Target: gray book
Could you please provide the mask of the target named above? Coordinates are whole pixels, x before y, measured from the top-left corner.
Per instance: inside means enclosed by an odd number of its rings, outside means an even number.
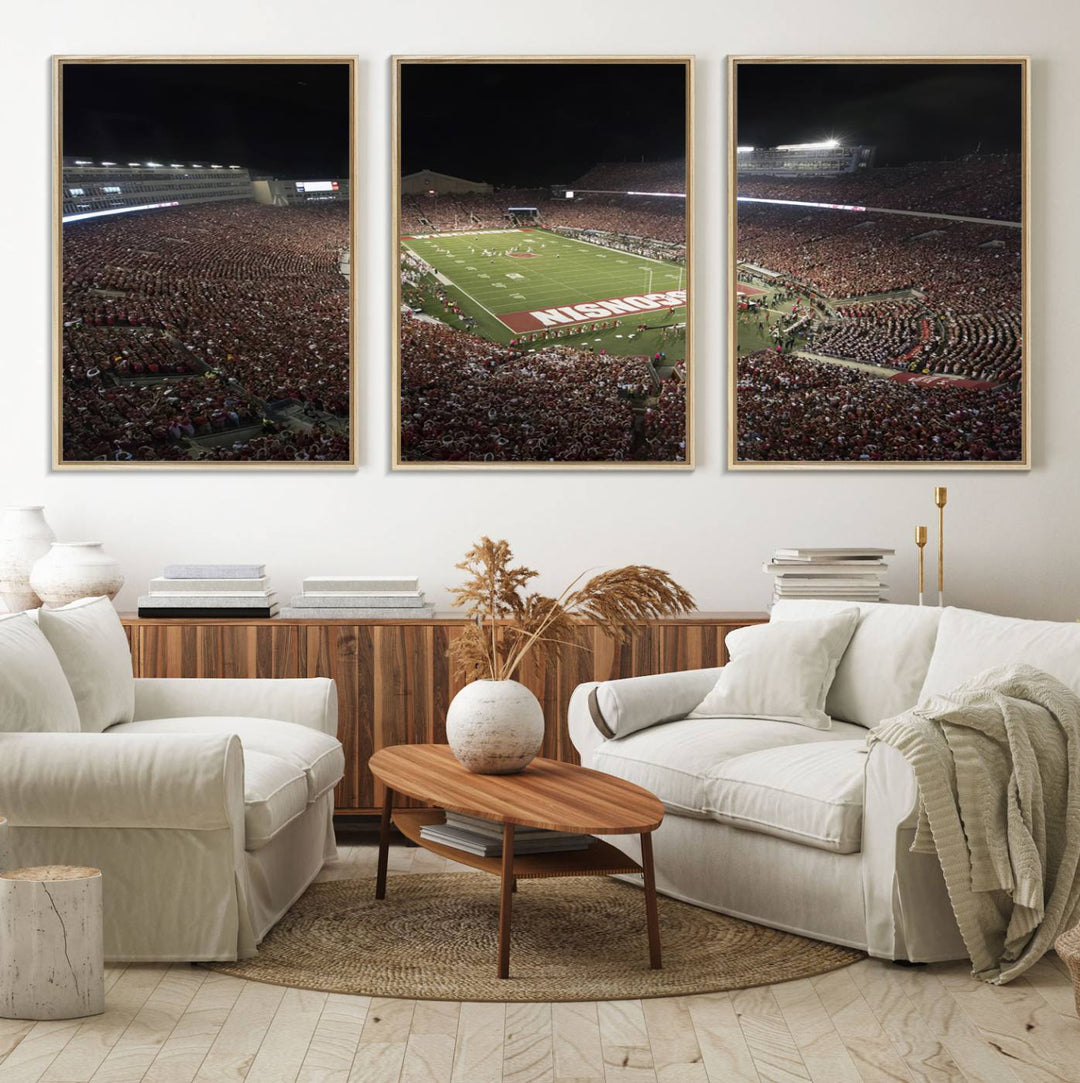
[[[493,839],[466,829],[447,824],[434,824],[421,826],[420,837],[479,856],[492,857],[500,856],[502,851],[502,839]],[[583,850],[588,848],[594,841],[592,837],[583,835],[574,835],[548,839],[541,836],[532,836],[524,838],[515,838],[514,849],[515,855]]]
[[[228,593],[239,592],[262,591],[270,589],[271,581],[267,576],[251,578],[187,579],[158,577],[150,581],[149,588],[152,593],[163,592],[223,592]]]
[[[164,577],[171,579],[247,579],[260,578],[265,575],[265,564],[170,564],[164,568]]]
[[[398,609],[363,607],[355,608],[331,608],[293,605],[295,606],[281,608],[281,616],[302,619],[322,619],[401,620],[426,619],[434,616],[434,606],[428,605],[417,608],[404,608]]]
[[[388,576],[368,575],[352,575],[350,576],[314,576],[303,579],[302,587],[305,592],[364,592],[415,591],[419,589],[419,578],[415,576],[392,575]]]
[[[312,593],[306,592],[292,597],[292,605],[299,607],[324,608],[354,608],[419,609],[425,605],[423,592],[402,592],[398,594],[360,593]]]
[[[204,610],[213,609],[250,608],[261,605],[265,606],[273,604],[276,598],[276,591],[267,591],[256,596],[236,594],[217,594],[211,597],[193,594],[164,596],[151,594],[139,596],[138,603],[140,609],[162,608],[175,609],[183,609],[187,608]]]

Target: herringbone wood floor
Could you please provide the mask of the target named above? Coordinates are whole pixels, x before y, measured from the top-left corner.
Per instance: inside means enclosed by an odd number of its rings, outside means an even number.
[[[0,1020],[0,1080],[13,1082],[174,1083],[527,1083],[726,1083],[809,1080],[819,1083],[854,1081],[1080,1081],[1080,1022],[1075,1014],[1071,986],[1060,961],[1051,956],[1010,987],[994,988],[970,980],[962,963],[907,969],[871,960],[816,978],[737,992],[659,1000],[560,1004],[488,1004],[409,1001],[330,995],[256,984],[183,964],[118,966],[109,969],[106,1014],[82,1021],[37,1023]],[[375,846],[351,842],[322,878],[362,876],[374,873]],[[395,846],[391,852],[391,873],[447,871],[446,862],[422,850]]]

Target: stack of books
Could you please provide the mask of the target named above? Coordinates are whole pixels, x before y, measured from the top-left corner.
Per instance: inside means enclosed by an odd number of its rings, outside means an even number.
[[[306,578],[302,585],[303,593],[293,596],[291,606],[283,609],[280,616],[295,618],[391,619],[419,619],[433,617],[434,607],[425,603],[423,592],[419,588],[419,578],[414,576],[387,576],[358,575],[354,576],[319,576]]]
[[[247,618],[269,618],[278,614],[276,592],[272,590],[263,564],[176,564],[165,567],[163,576],[150,580],[149,593],[139,597],[139,617],[186,618],[226,617]]]
[[[482,857],[497,857],[502,855],[503,824],[462,813],[447,811],[445,824],[422,825],[420,833],[423,838]],[[593,836],[518,826],[515,829],[514,855],[572,851],[587,849],[594,841]]]
[[[876,602],[884,600],[889,586],[882,580],[888,565],[885,558],[894,554],[894,549],[864,548],[787,548],[776,550],[771,561],[763,564],[763,570],[774,576],[773,600],[794,598]]]

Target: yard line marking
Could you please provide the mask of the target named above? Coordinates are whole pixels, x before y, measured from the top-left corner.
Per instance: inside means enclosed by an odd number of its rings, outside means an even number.
[[[454,288],[475,303],[485,312],[499,323],[503,322],[499,317],[488,308],[476,299],[472,294],[465,290],[457,283],[453,283]],[[420,258],[424,258],[420,254],[409,248],[408,244],[404,246]]]

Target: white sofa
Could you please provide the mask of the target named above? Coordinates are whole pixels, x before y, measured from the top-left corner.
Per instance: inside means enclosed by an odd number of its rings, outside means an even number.
[[[584,764],[642,785],[661,797],[668,815],[654,836],[657,885],[663,893],[715,910],[812,937],[861,948],[878,957],[925,962],[966,958],[936,857],[909,853],[917,818],[918,790],[907,762],[893,748],[879,743],[867,752],[867,729],[995,665],[1023,661],[1049,672],[1080,693],[1080,625],[1012,619],[962,609],[860,603],[860,620],[838,667],[825,706],[833,727],[824,731],[790,723],[746,719],[686,718],[716,682],[719,668],[581,685],[574,691],[569,708],[570,734]],[[772,610],[773,621],[824,616],[853,603],[782,600]],[[637,858],[637,839],[621,836],[607,840]]]
[[[333,788],[343,775],[344,759],[337,733],[337,702],[334,682],[324,679],[285,680],[133,679],[126,637],[110,602],[100,598],[56,611],[0,617],[0,812],[9,822],[0,835],[0,855],[5,866],[68,864],[97,866],[103,872],[105,954],[111,961],[228,960],[255,955],[257,944],[336,853],[333,829]]]

